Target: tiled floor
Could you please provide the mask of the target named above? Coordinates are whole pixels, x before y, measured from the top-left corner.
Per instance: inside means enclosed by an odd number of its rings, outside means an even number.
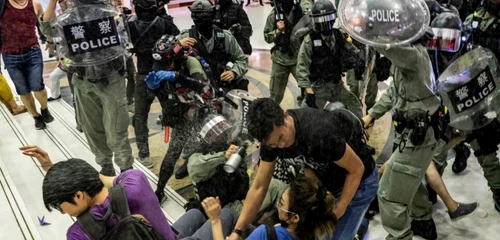
[[[476,201],[480,202],[482,210],[488,212],[489,216],[485,220],[475,216],[464,219],[456,223],[451,222],[447,216],[443,203],[439,202],[435,207],[434,216],[438,229],[440,239],[476,239],[495,240],[500,239],[500,214],[493,209],[492,199],[481,169],[476,159],[471,156],[468,169],[460,175],[454,175],[449,167],[445,172],[443,178],[448,187],[450,192],[457,200],[467,202]],[[271,46],[264,41],[262,32],[265,21],[271,9],[270,5],[261,6],[253,2],[249,7],[245,8],[250,18],[254,33],[251,39],[251,43],[256,50],[249,58],[250,69],[247,75],[251,81],[250,90],[251,94],[257,96],[270,96],[268,91],[271,64],[269,50]],[[164,143],[164,132],[156,122],[157,117],[161,111],[158,103],[154,103],[151,110],[149,122],[150,130],[150,140],[151,157],[156,163],[154,171],[158,172],[161,161],[169,146]],[[384,148],[391,135],[391,116],[387,115],[377,122],[371,132],[370,144],[377,149],[377,158],[380,154],[380,161],[386,160],[390,154]],[[185,8],[176,8],[169,11],[180,30],[192,26],[189,9]],[[298,107],[294,100],[298,93],[297,83],[291,77],[290,79],[282,106],[286,109]],[[382,228],[378,215],[370,224],[369,235],[366,239],[383,239],[387,232]],[[171,179],[168,184],[175,189],[184,189],[184,197],[190,197],[189,191],[190,179],[180,180]],[[46,85],[51,86],[48,77],[50,72],[55,66],[55,62],[46,62],[44,76],[46,80]],[[132,127],[130,127],[130,137],[135,155],[137,151]],[[387,83],[380,83],[379,96],[387,87]],[[69,90],[63,90],[65,100],[70,101]],[[65,79],[62,84],[63,88],[68,85]]]

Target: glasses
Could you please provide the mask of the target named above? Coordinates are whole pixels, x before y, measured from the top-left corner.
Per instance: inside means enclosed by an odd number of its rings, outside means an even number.
[[[62,209],[60,205],[62,204],[54,204],[50,206],[52,207],[52,208],[60,212],[62,212]]]
[[[290,215],[299,215],[295,213],[287,210],[287,209],[282,208],[282,203],[281,203],[283,200],[282,195],[279,200],[276,204],[276,208],[283,211],[288,213]]]

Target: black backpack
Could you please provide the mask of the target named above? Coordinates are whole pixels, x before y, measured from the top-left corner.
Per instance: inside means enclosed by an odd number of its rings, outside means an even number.
[[[77,222],[82,229],[91,239],[96,240],[166,240],[163,236],[148,223],[144,220],[131,216],[125,192],[123,187],[120,183],[109,189],[110,197],[110,204],[107,212],[103,219],[96,219],[89,209],[84,213],[77,217]],[[115,225],[111,227],[109,223],[115,218],[119,221]]]

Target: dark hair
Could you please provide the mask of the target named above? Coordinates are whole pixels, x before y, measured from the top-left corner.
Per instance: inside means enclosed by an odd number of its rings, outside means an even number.
[[[251,103],[247,114],[249,134],[254,138],[261,142],[265,141],[269,136],[273,130],[274,126],[280,126],[284,124],[284,112],[282,108],[275,102],[269,98],[260,98],[255,100]]]
[[[52,211],[52,209],[64,202],[75,204],[74,199],[75,194],[79,191],[85,192],[91,197],[93,197],[103,189],[104,185],[99,177],[99,172],[84,160],[78,159],[69,159],[69,160],[56,163],[48,171],[43,181],[43,196],[44,204],[48,211]]]
[[[297,239],[306,240],[331,239],[337,223],[337,219],[333,212],[335,205],[335,199],[332,194],[328,193],[323,186],[317,186],[311,179],[304,177],[300,177],[291,182],[289,194],[289,211],[299,215],[299,221],[295,233]]]

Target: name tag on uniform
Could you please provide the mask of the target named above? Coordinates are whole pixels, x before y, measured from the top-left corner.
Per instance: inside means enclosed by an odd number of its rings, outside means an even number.
[[[472,26],[475,30],[478,26],[478,21],[473,21],[472,24]]]
[[[320,40],[314,40],[313,43],[315,47],[319,47],[322,46],[322,41]]]

